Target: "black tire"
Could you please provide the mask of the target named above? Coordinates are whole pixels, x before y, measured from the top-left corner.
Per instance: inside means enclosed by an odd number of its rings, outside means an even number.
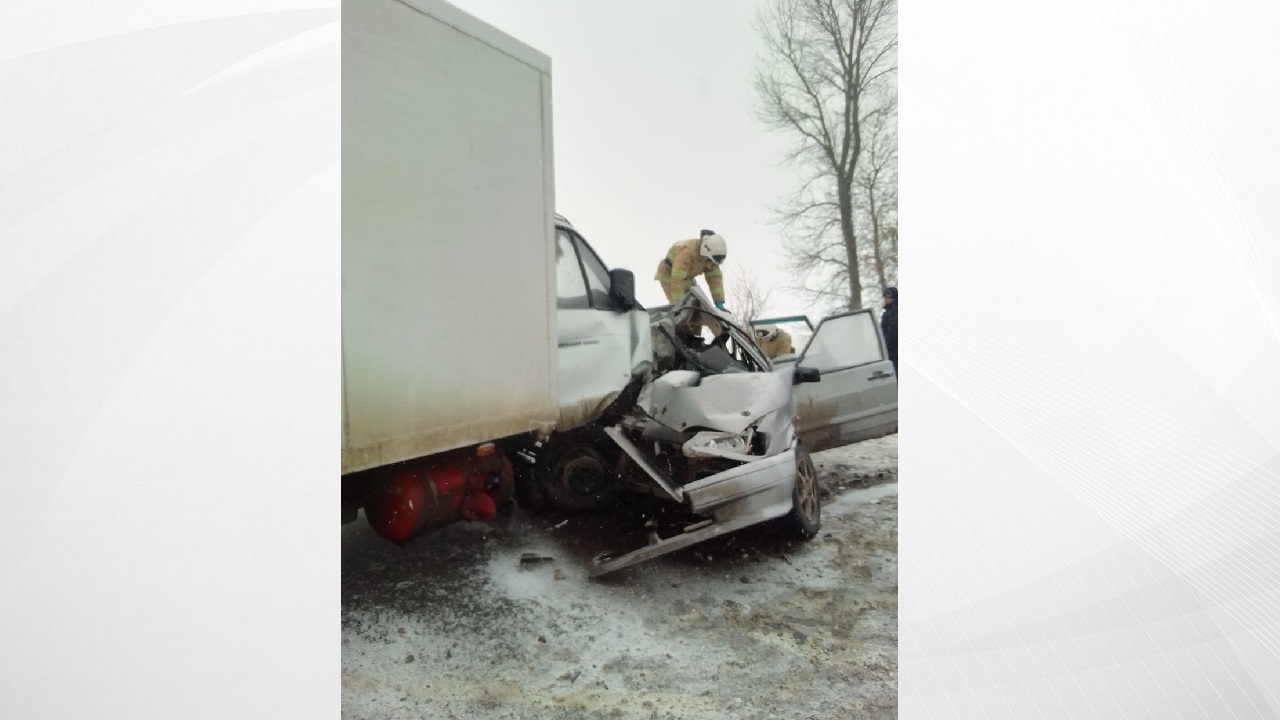
[[[795,539],[810,540],[818,534],[821,524],[821,501],[816,469],[807,450],[802,445],[796,444],[796,478],[793,488],[793,506],[790,512],[781,519],[781,528],[786,535]]]
[[[562,510],[577,511],[602,509],[614,504],[618,495],[618,483],[611,470],[612,464],[594,445],[586,443],[574,443],[565,446],[554,453],[545,466],[539,466],[537,473],[540,487],[549,504]]]

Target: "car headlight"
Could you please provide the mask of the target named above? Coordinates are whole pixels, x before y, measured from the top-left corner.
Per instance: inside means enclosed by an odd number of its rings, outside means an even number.
[[[706,454],[713,454],[721,452],[728,452],[740,454],[747,454],[751,446],[751,439],[754,432],[754,427],[744,432],[739,434],[705,431],[697,434],[684,444],[683,449],[686,456],[693,457]]]

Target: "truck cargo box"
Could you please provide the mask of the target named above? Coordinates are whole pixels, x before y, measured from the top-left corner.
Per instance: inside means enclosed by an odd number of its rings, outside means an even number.
[[[433,0],[349,0],[342,6],[342,234],[343,474],[521,433],[557,417],[554,191],[549,58],[447,4]]]

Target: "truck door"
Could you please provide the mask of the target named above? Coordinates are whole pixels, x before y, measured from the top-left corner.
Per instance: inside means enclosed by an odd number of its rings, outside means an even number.
[[[893,366],[889,361],[879,325],[869,308],[829,317],[821,321],[809,342],[792,367],[814,368],[821,372],[820,382],[795,385],[799,433],[801,440],[812,453],[894,433],[897,429],[897,381]]]
[[[609,292],[609,277],[604,265],[576,232],[564,227],[557,227],[557,276],[558,371],[559,401],[562,411],[594,404],[625,387],[632,377],[632,370],[650,350],[647,324],[637,324],[634,312],[622,312]],[[593,418],[565,417],[571,426]]]

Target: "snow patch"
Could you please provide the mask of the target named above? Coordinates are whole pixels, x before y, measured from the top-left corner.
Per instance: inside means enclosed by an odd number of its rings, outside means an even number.
[[[833,502],[822,507],[823,518],[838,517],[847,514],[858,505],[876,502],[883,498],[898,495],[898,483],[894,482],[844,492]]]

